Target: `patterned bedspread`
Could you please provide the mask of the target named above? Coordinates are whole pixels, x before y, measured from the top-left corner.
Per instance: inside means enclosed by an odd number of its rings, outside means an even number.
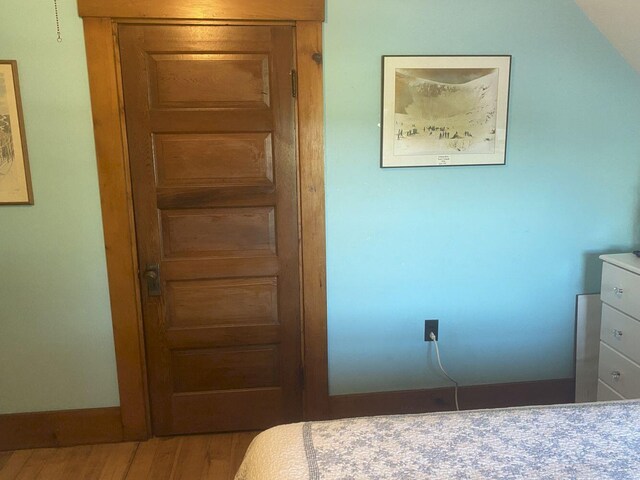
[[[318,480],[487,479],[583,479],[604,480],[640,479],[640,401],[599,403],[455,412],[416,415],[386,416],[304,423],[276,427],[260,434],[251,445],[235,480]]]

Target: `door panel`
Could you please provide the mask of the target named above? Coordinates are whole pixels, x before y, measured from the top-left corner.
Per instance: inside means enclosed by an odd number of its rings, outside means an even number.
[[[293,27],[283,26],[188,26],[120,25],[119,30],[124,95],[140,267],[159,264],[161,296],[150,295],[143,275],[141,283],[147,362],[154,434],[169,434],[265,428],[280,423],[301,419],[301,357],[297,190],[294,112],[290,76],[293,64]]]
[[[190,186],[244,185],[251,186],[273,186],[273,163],[271,134],[264,132],[255,133],[222,134],[161,134],[153,136],[157,170],[157,182],[159,187]]]
[[[229,390],[266,387],[275,387],[279,386],[278,361],[278,348],[274,345],[266,346],[207,350],[203,349],[176,351],[172,352],[172,363],[174,387],[174,392],[187,392]]]
[[[277,302],[277,279],[273,277],[243,279],[224,279],[200,281],[175,281],[167,283],[167,295],[166,299],[170,323],[167,328],[180,328],[235,325],[273,325],[278,323]]]
[[[161,213],[161,226],[163,234],[163,254],[165,258],[200,256],[243,256],[276,255],[275,222],[274,207],[250,208],[235,208],[205,209],[166,210]]]
[[[263,388],[261,389],[233,390],[184,394],[176,394],[171,397],[172,422],[181,426],[182,430],[192,432],[203,431],[203,417],[219,431],[230,431],[253,430],[255,425],[276,425],[282,422],[282,406],[286,401],[281,388]]]
[[[269,58],[267,54],[221,54],[217,55],[205,54],[156,54],[149,57],[149,69],[155,81],[151,84],[151,105],[156,108],[195,108],[212,107],[269,108]]]

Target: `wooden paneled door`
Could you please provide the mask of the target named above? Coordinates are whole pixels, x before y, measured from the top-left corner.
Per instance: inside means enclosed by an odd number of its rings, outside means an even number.
[[[297,182],[293,81],[293,26],[126,25],[118,26],[128,142],[133,191],[153,432],[159,435],[200,432],[254,430],[301,419],[302,383]]]

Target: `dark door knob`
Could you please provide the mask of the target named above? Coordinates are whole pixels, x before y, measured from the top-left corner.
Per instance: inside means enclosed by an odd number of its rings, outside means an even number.
[[[148,264],[143,274],[144,278],[146,279],[148,294],[150,296],[160,296],[162,292],[161,291],[160,273],[159,268],[159,264]]]

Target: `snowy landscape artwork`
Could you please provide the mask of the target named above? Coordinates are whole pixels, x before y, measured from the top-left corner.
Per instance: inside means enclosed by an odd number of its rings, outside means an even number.
[[[510,56],[470,56],[460,57],[428,56],[414,57],[384,56],[383,61],[383,124],[382,167],[505,164],[505,155]]]

